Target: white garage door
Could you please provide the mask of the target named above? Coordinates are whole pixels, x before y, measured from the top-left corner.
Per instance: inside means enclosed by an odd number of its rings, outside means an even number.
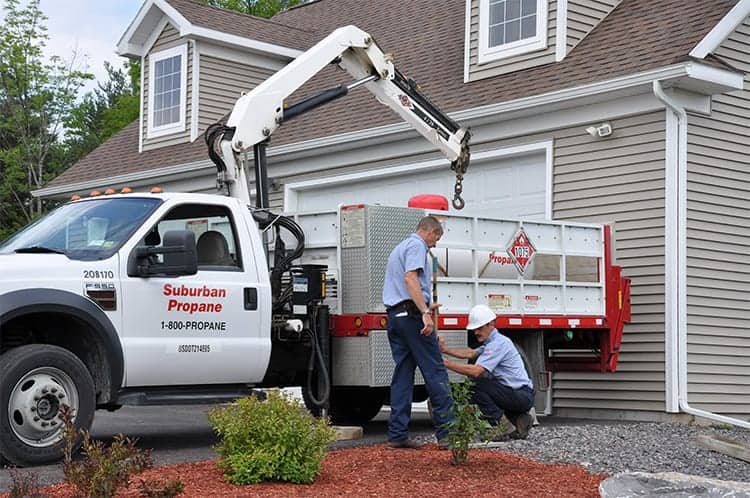
[[[463,197],[466,203],[465,211],[474,214],[506,218],[545,219],[547,196],[547,156],[551,151],[551,146],[540,149],[538,145],[534,150],[510,149],[484,152],[474,155],[464,180]],[[446,161],[433,161],[409,166],[342,176],[287,185],[285,210],[289,212],[298,211],[315,211],[335,208],[340,204],[352,204],[357,203],[405,206],[409,198],[418,194],[440,194],[452,199],[455,178]]]

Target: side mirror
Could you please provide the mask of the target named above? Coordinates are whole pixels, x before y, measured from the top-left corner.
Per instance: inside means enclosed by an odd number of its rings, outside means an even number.
[[[193,275],[197,273],[197,251],[194,232],[187,230],[168,231],[164,236],[162,247],[139,246],[131,253],[128,263],[128,275],[132,277],[167,276],[180,276]],[[163,255],[163,262],[158,262],[156,255]]]

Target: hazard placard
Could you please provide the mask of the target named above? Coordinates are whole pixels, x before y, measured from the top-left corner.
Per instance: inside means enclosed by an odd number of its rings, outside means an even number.
[[[509,255],[515,264],[522,275],[531,261],[536,251],[533,245],[523,230],[521,228],[515,235],[507,249]]]

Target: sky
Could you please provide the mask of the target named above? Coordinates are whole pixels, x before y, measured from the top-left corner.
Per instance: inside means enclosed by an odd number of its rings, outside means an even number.
[[[138,12],[144,0],[40,0],[40,7],[48,18],[47,23],[49,38],[45,53],[57,55],[66,60],[70,59],[74,51],[86,55],[87,71],[95,75],[96,79],[105,80],[104,60],[120,68],[125,60],[114,52],[118,41]],[[90,91],[96,88],[96,81],[89,81],[82,91]]]

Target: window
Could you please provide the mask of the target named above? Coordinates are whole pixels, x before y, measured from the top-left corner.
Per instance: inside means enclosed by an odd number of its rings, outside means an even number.
[[[483,63],[511,56],[546,48],[547,44],[547,0],[480,0],[480,22],[478,63]]]
[[[143,239],[142,245],[161,247],[163,234],[171,230],[190,230],[195,234],[198,256],[198,264],[199,270],[225,271],[239,271],[241,267],[236,234],[228,208],[222,206],[199,204],[185,204],[174,208],[161,219]]]
[[[186,82],[186,75],[187,45],[183,45],[149,55],[148,120],[148,136],[153,137],[185,130]]]
[[[0,247],[0,255],[16,252],[59,252],[74,260],[102,260],[110,257],[125,243],[141,224],[162,202],[154,198],[128,197],[130,198],[95,198],[65,204],[45,216],[16,234]]]

